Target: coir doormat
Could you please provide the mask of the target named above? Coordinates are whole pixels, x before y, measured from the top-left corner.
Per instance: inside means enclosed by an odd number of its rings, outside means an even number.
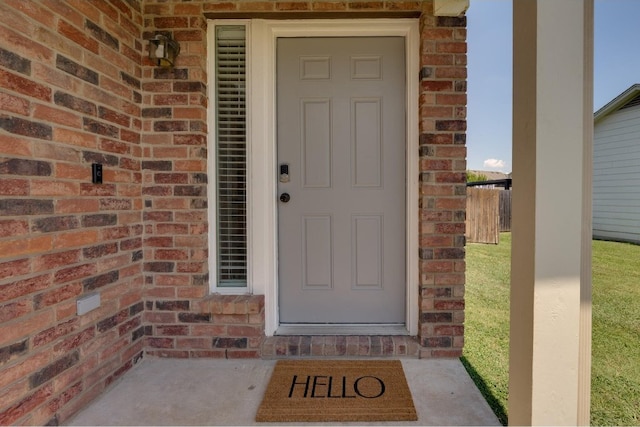
[[[417,415],[401,363],[397,360],[282,360],[277,362],[256,417],[257,422],[313,422],[336,421],[409,421],[417,420]]]

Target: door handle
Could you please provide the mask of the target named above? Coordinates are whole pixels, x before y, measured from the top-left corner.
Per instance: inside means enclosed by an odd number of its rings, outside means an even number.
[[[287,193],[282,193],[279,198],[281,202],[285,203],[289,202],[290,198],[290,195]]]

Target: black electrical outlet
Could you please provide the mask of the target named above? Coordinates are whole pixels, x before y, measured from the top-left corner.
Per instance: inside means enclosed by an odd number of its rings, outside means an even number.
[[[99,164],[96,163],[92,164],[92,183],[97,184],[102,184],[102,172],[103,172],[102,168],[102,164]]]

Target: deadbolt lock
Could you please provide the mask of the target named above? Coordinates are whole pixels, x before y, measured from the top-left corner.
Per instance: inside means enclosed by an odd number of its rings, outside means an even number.
[[[282,183],[287,183],[290,181],[289,170],[289,165],[287,164],[281,164],[280,167],[279,182]]]

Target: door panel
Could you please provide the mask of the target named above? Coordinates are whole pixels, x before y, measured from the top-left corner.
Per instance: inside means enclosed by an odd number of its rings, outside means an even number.
[[[383,289],[383,277],[382,273],[383,261],[383,235],[384,229],[381,215],[353,215],[351,228],[352,232],[352,256],[351,263],[353,276],[352,279],[352,285],[353,289]]]
[[[380,187],[382,184],[382,158],[383,154],[381,144],[381,99],[356,99],[352,101],[352,145],[351,168],[353,177],[352,181],[353,187]]]
[[[358,38],[281,38],[277,44],[277,116],[278,164],[288,166],[288,174],[280,175],[278,191],[290,195],[290,201],[278,203],[279,313],[281,323],[404,323],[406,298],[405,227],[405,77],[404,39],[400,37]]]
[[[331,104],[329,99],[302,99],[300,104],[302,130],[301,135],[302,175],[304,188],[331,188]]]
[[[302,283],[303,289],[330,289],[332,286],[333,268],[332,255],[332,239],[331,216],[327,215],[321,216],[307,216],[303,216],[302,241],[303,254],[302,275],[303,280]]]

